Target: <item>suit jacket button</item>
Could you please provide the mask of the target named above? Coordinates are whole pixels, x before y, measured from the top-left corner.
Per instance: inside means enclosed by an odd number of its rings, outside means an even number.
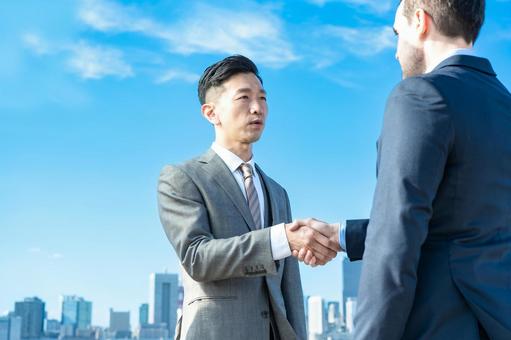
[[[264,319],[267,319],[269,316],[269,312],[267,311],[263,311],[262,310],[261,315]]]

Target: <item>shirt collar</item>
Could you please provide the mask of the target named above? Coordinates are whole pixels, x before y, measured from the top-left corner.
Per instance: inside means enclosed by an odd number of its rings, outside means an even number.
[[[215,142],[212,143],[211,148],[224,162],[232,173],[236,172],[242,163],[247,163],[251,165],[253,170],[255,167],[255,163],[253,155],[249,162],[244,162],[242,159],[232,152],[224,147]]]
[[[449,51],[437,64],[431,66],[426,72],[427,73],[431,72],[432,71],[439,65],[448,58],[453,56],[456,55],[475,55],[473,48],[457,48],[459,49],[454,49]]]

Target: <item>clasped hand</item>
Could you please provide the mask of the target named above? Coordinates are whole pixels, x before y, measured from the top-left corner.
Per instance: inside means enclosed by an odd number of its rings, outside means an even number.
[[[330,224],[311,218],[303,220],[297,220],[285,225],[286,234],[293,256],[308,265],[314,266],[319,265],[324,265],[336,256],[338,252],[342,250],[339,244],[339,224]]]

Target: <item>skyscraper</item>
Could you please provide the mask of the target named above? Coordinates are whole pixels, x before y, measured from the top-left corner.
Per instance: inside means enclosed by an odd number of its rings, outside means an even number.
[[[21,333],[22,321],[21,317],[17,316],[16,316],[12,313],[10,313],[9,316],[10,325],[9,330],[9,340],[20,340],[21,338]]]
[[[43,334],[44,320],[46,315],[45,308],[45,303],[37,297],[23,299],[24,301],[15,303],[15,310],[14,314],[21,318],[21,338],[26,339],[35,339],[40,338]]]
[[[90,329],[91,324],[92,312],[92,302],[86,301],[84,298],[73,295],[68,296],[61,296],[62,304],[62,311],[61,322],[63,326],[70,328],[72,327],[74,332],[77,330],[85,330]]]
[[[325,313],[324,302],[321,296],[310,296],[308,300],[308,325],[309,339],[317,339],[321,337],[325,331]]]
[[[177,316],[178,296],[179,292],[178,285],[178,274],[158,273],[152,273],[150,276],[149,311],[149,323],[154,324],[160,324],[165,323],[169,331],[169,336],[173,338],[175,330]]]
[[[149,305],[146,303],[144,303],[140,305],[139,310],[139,325],[143,325],[148,324],[149,316]]]
[[[118,338],[130,338],[131,336],[130,315],[130,311],[122,312],[117,312],[110,308],[110,319],[109,330],[113,337]]]
[[[5,316],[6,317],[0,317],[0,340],[9,340],[9,334],[10,322],[9,317]]]
[[[340,326],[341,322],[340,307],[340,303],[336,301],[329,301],[327,304],[327,321],[330,328],[334,328],[338,326]]]
[[[346,306],[346,328],[349,333],[353,332],[354,326],[354,318],[356,311],[357,303],[357,299],[352,297],[348,297],[347,299]]]
[[[343,314],[346,319],[346,302],[349,297],[356,298],[358,294],[358,289],[360,278],[361,271],[362,261],[350,262],[348,258],[344,258],[342,263],[343,273],[343,295],[342,293],[343,300]]]

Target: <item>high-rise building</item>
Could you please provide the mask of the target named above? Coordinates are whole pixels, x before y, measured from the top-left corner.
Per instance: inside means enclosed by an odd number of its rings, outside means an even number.
[[[0,317],[0,340],[9,340],[10,319],[8,316],[7,316],[3,317]]]
[[[45,307],[45,303],[37,297],[27,298],[20,302],[15,302],[15,310],[14,314],[21,318],[21,338],[26,339],[36,339],[42,337],[43,334],[44,320],[46,316]]]
[[[340,303],[336,301],[329,301],[327,304],[327,322],[330,328],[334,328],[340,326],[341,324]]]
[[[348,298],[356,298],[358,294],[358,289],[360,278],[362,263],[361,261],[350,262],[348,258],[344,258],[342,263],[343,273],[343,293],[342,295],[343,309],[344,307],[343,314],[346,319],[346,303]]]
[[[84,300],[84,298],[73,295],[68,296],[61,296],[62,304],[62,312],[61,321],[62,325],[66,326],[70,329],[72,327],[74,332],[77,330],[86,330],[90,329],[92,316],[92,302]]]
[[[149,305],[146,303],[144,303],[140,305],[139,310],[139,325],[141,325],[148,324],[149,316]]]
[[[21,338],[22,321],[21,317],[17,316],[13,313],[10,313],[9,316],[10,321],[9,336],[9,340],[20,340]]]
[[[348,297],[347,299],[346,306],[346,328],[349,333],[352,333],[354,328],[354,317],[356,312],[357,304],[357,299],[352,297]]]
[[[131,338],[130,311],[117,312],[110,308],[110,318],[109,331],[112,335],[114,337],[118,339],[121,338]]]
[[[154,324],[159,324],[166,323],[170,338],[174,336],[177,318],[178,298],[179,293],[178,282],[178,274],[160,273],[152,273],[150,276],[149,311],[149,323]]]
[[[59,321],[58,320],[48,319],[46,322],[45,336],[51,338],[57,338],[60,334],[61,329],[61,325]]]
[[[310,296],[308,300],[308,327],[309,339],[317,339],[321,337],[325,331],[325,308],[323,299],[319,296]]]
[[[143,324],[145,325],[141,325],[138,334],[138,338],[139,340],[143,340],[168,339],[169,337],[169,332],[166,324]]]

